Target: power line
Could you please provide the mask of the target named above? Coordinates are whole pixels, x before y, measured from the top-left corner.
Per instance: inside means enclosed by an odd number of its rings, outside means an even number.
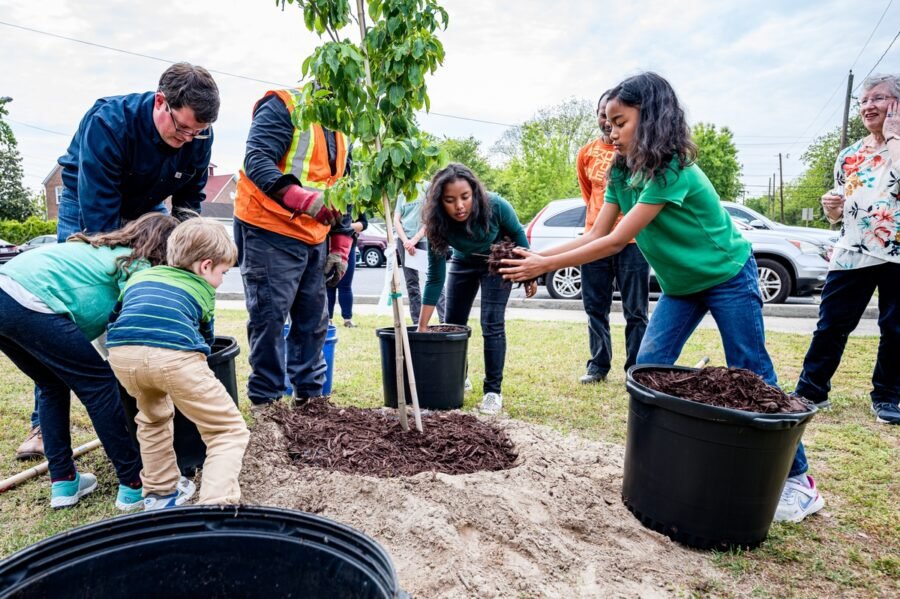
[[[889,51],[900,35],[900,29],[894,37],[880,57],[873,66],[867,74],[861,80],[854,90],[855,91],[861,86],[867,77],[872,74],[877,67]]]
[[[62,136],[68,137],[72,134],[68,133],[63,133],[27,123],[12,119],[6,119],[10,122],[49,133]]]
[[[885,15],[891,7],[893,0],[890,0],[887,5],[878,21],[869,36],[850,68],[852,70],[868,45],[882,21]]]

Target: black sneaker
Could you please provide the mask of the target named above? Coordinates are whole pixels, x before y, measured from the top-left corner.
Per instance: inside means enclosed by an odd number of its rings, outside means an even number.
[[[831,408],[831,402],[827,398],[821,402],[815,402],[812,400],[800,395],[795,392],[792,392],[787,395],[796,398],[807,404],[814,405],[820,410],[829,409]]]
[[[876,422],[880,423],[897,425],[900,424],[900,405],[892,403],[882,402],[880,403],[874,403],[872,406],[872,410],[876,417]]]
[[[606,381],[606,375],[597,373],[587,373],[579,378],[580,384],[592,384],[604,382]]]

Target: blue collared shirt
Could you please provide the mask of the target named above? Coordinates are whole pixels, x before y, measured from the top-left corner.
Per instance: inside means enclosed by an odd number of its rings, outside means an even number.
[[[163,141],[153,121],[154,92],[100,98],[83,118],[66,154],[59,158],[66,195],[79,201],[85,231],[93,233],[110,231],[119,227],[121,219],[131,220],[151,210],[171,195],[173,208],[186,208],[199,212],[201,203],[204,199],[213,138],[192,141],[177,149],[170,146]]]

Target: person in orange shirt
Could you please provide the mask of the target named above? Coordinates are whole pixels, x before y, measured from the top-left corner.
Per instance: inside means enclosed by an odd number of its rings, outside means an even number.
[[[586,365],[586,374],[579,379],[583,385],[605,381],[611,367],[612,353],[609,317],[615,283],[621,296],[626,325],[626,370],[634,364],[648,321],[649,265],[633,240],[620,253],[581,265],[583,304],[589,320],[589,344],[591,356]],[[586,231],[590,230],[603,204],[609,169],[616,152],[609,137],[610,126],[606,117],[606,92],[599,99],[597,113],[601,136],[582,147],[577,156],[576,167],[582,195],[587,206]]]

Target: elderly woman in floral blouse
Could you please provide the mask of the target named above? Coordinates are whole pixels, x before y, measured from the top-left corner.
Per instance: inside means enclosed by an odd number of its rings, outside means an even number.
[[[857,325],[874,292],[878,289],[880,340],[873,377],[872,408],[879,423],[900,424],[900,258],[900,75],[875,75],[865,79],[860,100],[860,114],[869,135],[840,152],[835,165],[835,188],[820,199],[826,216],[833,223],[843,221],[840,239],[835,247],[821,301],[818,324],[803,364],[803,368],[795,393],[821,405],[826,404],[831,379],[839,364],[849,334]]]

